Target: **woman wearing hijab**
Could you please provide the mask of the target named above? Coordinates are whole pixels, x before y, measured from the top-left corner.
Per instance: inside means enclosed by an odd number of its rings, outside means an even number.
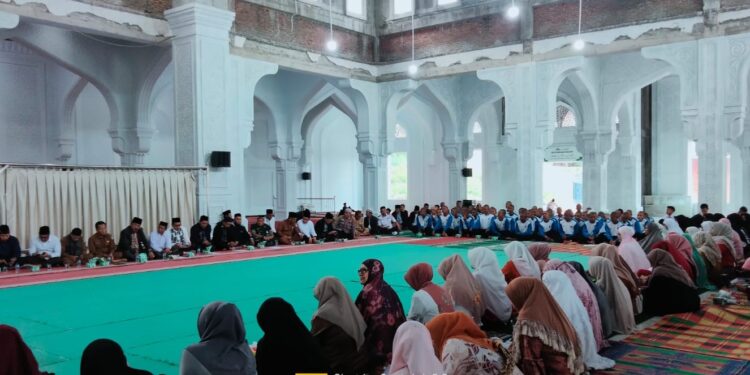
[[[506,322],[510,319],[512,311],[512,305],[505,292],[507,285],[506,280],[500,270],[496,255],[492,251],[485,247],[480,247],[469,250],[468,255],[469,261],[473,269],[473,274],[476,281],[480,285],[482,299],[487,307],[482,319],[484,326],[495,328],[502,322]]]
[[[730,236],[728,236],[732,241],[735,252],[735,259],[740,260],[744,259],[744,248],[745,246],[739,234],[732,224],[729,218],[721,218],[717,222],[727,226],[731,229]]]
[[[629,334],[635,329],[635,322],[632,303],[627,289],[619,277],[617,277],[613,264],[609,259],[598,256],[593,256],[589,258],[589,265],[592,276],[597,280],[596,284],[600,287],[606,296],[614,316],[613,327],[614,331],[624,334]]]
[[[505,266],[501,269],[508,283],[514,279],[521,276],[527,276],[541,278],[541,271],[536,261],[523,243],[517,241],[513,241],[506,246],[504,250],[509,259]]]
[[[725,286],[721,276],[722,272],[722,255],[713,239],[707,232],[700,231],[692,235],[693,243],[694,243],[706,266],[707,276],[709,282],[718,287]]]
[[[377,369],[385,365],[390,359],[395,331],[406,320],[403,307],[397,294],[384,279],[384,267],[381,261],[374,259],[368,259],[363,262],[358,271],[360,282],[363,287],[356,299],[355,303],[361,314],[367,326],[365,334],[365,349],[369,356],[369,363],[368,368]]]
[[[246,332],[243,320],[239,310],[234,304],[222,302],[213,302],[203,307],[199,314],[197,326],[200,342],[187,347],[183,352],[180,364],[180,374],[184,375],[223,374],[239,374],[252,375],[256,374],[256,368],[255,359],[251,352],[245,337]]]
[[[45,372],[41,372],[37,362],[32,352],[23,340],[19,332],[13,327],[6,325],[0,325],[0,354],[0,374],[17,375],[33,375],[48,374]]]
[[[700,300],[698,292],[693,282],[684,270],[677,264],[669,253],[660,249],[654,249],[648,257],[653,267],[652,272],[648,279],[647,286],[644,290],[644,309],[646,313],[657,316],[695,311],[700,308]]]
[[[651,250],[652,246],[663,239],[662,232],[659,224],[655,222],[650,222],[645,230],[645,237],[639,241],[639,244],[643,250],[647,253]]]
[[[633,273],[637,273],[639,270],[644,269],[648,270],[650,267],[646,254],[634,237],[635,233],[634,228],[627,226],[623,226],[618,229],[619,237],[621,241],[618,250],[619,254],[630,268]]]
[[[329,365],[325,362],[322,350],[315,339],[302,322],[296,313],[292,305],[279,297],[268,298],[260,307],[257,316],[258,325],[264,332],[263,338],[259,339],[256,354],[258,375],[292,375],[298,373],[320,373],[329,371]]]
[[[331,277],[325,277],[318,282],[313,292],[318,302],[318,308],[313,316],[311,332],[319,344],[324,358],[334,373],[366,373],[367,357],[363,348],[365,337],[366,325],[361,315],[344,286],[338,279]]]
[[[448,292],[443,288],[433,283],[433,271],[431,266],[426,263],[419,263],[409,268],[404,277],[405,280],[415,291],[412,297],[410,310],[407,316],[407,320],[414,320],[424,324],[440,313],[450,312],[454,312],[454,305],[453,300]]]
[[[543,269],[546,262],[549,261],[549,256],[551,252],[551,248],[549,244],[544,242],[538,242],[528,245],[528,251],[536,261],[538,265],[540,270]]]
[[[514,361],[524,374],[580,374],[584,372],[584,366],[579,343],[575,330],[561,308],[544,285],[541,280],[531,277],[521,277],[512,281],[506,290],[509,297],[518,313],[517,319],[513,332],[513,342],[511,350]]]
[[[725,268],[728,267],[734,267],[736,263],[744,259],[743,249],[737,249],[732,238],[732,233],[734,233],[730,226],[723,223],[714,223],[710,228],[709,234],[713,237],[714,241],[719,247],[722,252],[723,263]],[[729,264],[731,260],[731,266]]]
[[[591,255],[596,256],[601,256],[611,261],[617,276],[627,288],[631,299],[631,303],[634,308],[634,314],[640,314],[642,310],[642,298],[639,287],[639,279],[633,272],[617,251],[617,247],[613,245],[603,243],[594,247],[591,252]]]
[[[683,268],[692,280],[695,280],[696,276],[694,262],[692,259],[692,253],[689,261],[685,254],[685,246],[690,247],[689,243],[681,235],[670,233],[665,239],[653,245],[652,249],[659,249],[664,250],[671,254],[678,265]],[[678,245],[682,246],[682,249],[678,249]]]
[[[602,336],[606,338],[612,335],[614,330],[614,313],[610,306],[606,295],[599,286],[593,282],[590,276],[581,263],[574,261],[564,262],[574,268],[579,275],[586,283],[594,294],[598,308],[601,320]],[[609,345],[604,340],[602,347]],[[586,302],[584,300],[584,306],[586,306]]]
[[[432,344],[430,333],[424,325],[415,321],[407,321],[400,326],[397,331],[394,339],[393,352],[393,358],[389,370],[389,375],[443,374],[444,370],[442,364],[436,356]]]
[[[586,310],[577,295],[573,286],[569,279],[563,272],[555,270],[544,271],[543,278],[544,285],[548,288],[550,293],[563,311],[574,328],[578,337],[579,343],[584,362],[587,368],[591,369],[600,370],[614,367],[615,363],[613,360],[598,355],[598,346],[594,337],[592,323]]]
[[[103,374],[112,375],[151,375],[151,372],[135,369],[129,367],[124,353],[120,345],[113,340],[105,339],[97,339],[92,342],[84,349],[81,360],[81,364],[80,375],[99,375]]]
[[[426,325],[431,337],[435,355],[440,359],[445,374],[458,375],[481,375],[520,374],[510,357],[509,353],[505,350],[499,340],[490,340],[482,330],[464,313],[456,312],[438,315]]]
[[[598,302],[594,293],[586,282],[570,264],[564,263],[556,258],[548,262],[545,266],[544,272],[553,271],[560,271],[569,279],[576,295],[585,309],[592,328],[594,339],[596,343],[596,350],[597,352],[607,346],[604,336],[602,320]]]
[[[708,272],[708,268],[700,253],[695,245],[691,234],[685,233],[683,236],[691,246],[691,252],[692,258],[696,266],[696,276],[695,285],[698,289],[703,290],[715,290],[715,287],[709,282],[707,272]]]
[[[438,271],[445,281],[444,287],[451,296],[455,304],[456,311],[464,312],[474,319],[475,323],[481,324],[483,315],[486,309],[485,304],[482,298],[482,292],[480,287],[459,255],[455,254],[441,261]]]

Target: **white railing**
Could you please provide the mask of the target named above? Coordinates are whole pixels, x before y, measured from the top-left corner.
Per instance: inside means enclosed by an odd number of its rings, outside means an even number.
[[[334,196],[332,197],[311,197],[297,198],[297,205],[300,210],[308,209],[313,213],[319,213],[332,212],[334,213],[338,211],[336,204],[336,197]]]

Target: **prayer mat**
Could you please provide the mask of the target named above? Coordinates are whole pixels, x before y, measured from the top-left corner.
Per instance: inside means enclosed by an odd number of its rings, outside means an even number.
[[[750,359],[750,306],[725,306],[707,305],[697,312],[664,316],[656,323],[650,327],[630,335],[624,340],[630,343],[655,347],[672,349],[699,354],[745,360]]]
[[[575,253],[583,255],[589,256],[591,252],[591,248],[581,244],[573,242],[569,243],[549,243],[553,251],[562,252],[566,252]]]
[[[604,371],[596,371],[592,374],[602,375],[607,374],[638,374],[642,375],[653,374],[710,374],[725,375],[746,374],[750,369],[750,362],[718,357],[714,356],[697,354],[646,346],[635,345],[619,342],[611,342],[612,346],[602,351],[601,355],[616,361],[616,366],[612,369]]]

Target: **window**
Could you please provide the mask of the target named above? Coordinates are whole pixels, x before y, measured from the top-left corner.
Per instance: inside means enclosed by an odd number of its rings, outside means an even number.
[[[467,167],[472,169],[472,177],[467,178],[467,193],[468,199],[480,201],[482,200],[482,170],[483,166],[482,153],[482,149],[475,149],[473,153],[472,158],[468,160]]]
[[[361,18],[366,18],[365,10],[366,8],[365,4],[365,0],[346,0],[346,14],[350,16]]]
[[[577,126],[577,119],[575,113],[571,107],[563,103],[558,103],[557,108],[557,114],[556,118],[558,127],[573,127]]]
[[[728,152],[726,155],[725,170],[726,170],[725,179],[725,188],[726,200],[726,204],[730,204],[731,202],[731,156]]]
[[[479,122],[475,122],[473,125],[472,132],[473,134],[477,134],[482,133],[482,129],[480,124]]]
[[[695,204],[698,202],[699,186],[699,160],[696,151],[696,143],[693,141],[689,141],[687,149],[688,187],[688,194],[691,199],[691,203]]]
[[[437,3],[438,6],[444,6],[453,5],[458,3],[458,0],[438,0]]]
[[[413,0],[393,0],[393,16],[401,16],[413,13]]]
[[[402,139],[407,137],[407,135],[406,131],[400,124],[396,124],[394,134],[395,138],[399,138]]]
[[[406,200],[408,191],[408,177],[407,152],[396,152],[389,155],[387,164],[388,186],[388,200]]]

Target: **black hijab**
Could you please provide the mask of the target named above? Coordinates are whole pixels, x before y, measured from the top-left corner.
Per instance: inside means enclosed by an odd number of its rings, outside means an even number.
[[[261,306],[257,315],[257,321],[265,335],[259,340],[256,355],[258,375],[292,375],[296,373],[325,373],[329,371],[329,366],[323,358],[322,352],[318,343],[296,314],[293,306],[281,298],[275,297],[266,300]]]
[[[614,313],[609,304],[609,302],[606,296],[600,287],[593,282],[591,278],[580,263],[576,261],[568,261],[567,263],[571,265],[587,283],[596,297],[600,315],[604,337],[606,338],[612,334],[614,329]]]
[[[120,375],[151,375],[152,373],[147,371],[134,369],[129,367],[124,353],[120,345],[114,341],[107,339],[97,339],[89,344],[84,350],[82,355],[80,373],[82,375],[99,375],[103,374]]]
[[[256,374],[255,360],[246,341],[246,331],[240,311],[233,303],[213,302],[203,307],[199,314],[197,326],[201,342],[188,346],[186,350],[191,354],[213,375],[235,374],[242,375],[252,375]]]

